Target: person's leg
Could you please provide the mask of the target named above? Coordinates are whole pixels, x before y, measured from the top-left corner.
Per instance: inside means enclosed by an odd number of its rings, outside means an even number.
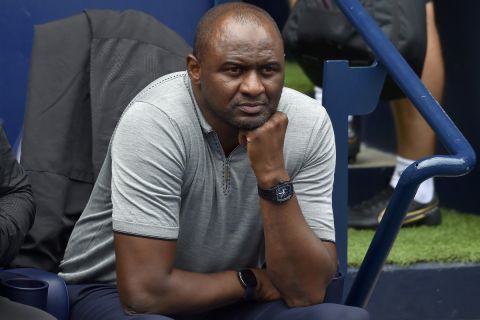
[[[435,150],[435,134],[427,123],[409,100],[408,98],[396,100],[391,102],[395,123],[397,142],[397,162],[388,187],[372,197],[349,209],[348,221],[349,227],[360,228],[370,228],[378,226],[383,214],[401,174],[405,168],[417,160],[433,154]],[[427,44],[426,55],[421,79],[432,94],[434,98],[440,101],[443,95],[444,79],[444,67],[439,36],[435,23],[433,1],[426,3],[427,21]],[[420,223],[434,225],[440,224],[441,218],[438,200],[434,194],[433,178],[423,182],[419,187],[414,199],[411,203],[403,225]]]
[[[221,309],[212,314],[213,318],[219,320],[317,320],[335,320],[339,319],[346,320],[369,320],[369,313],[364,309],[337,304],[325,303],[306,307],[290,308],[282,301],[274,301],[276,302],[262,303],[255,302],[247,303],[241,303]]]
[[[395,187],[398,180],[398,173],[401,173],[405,166],[414,161],[433,154],[435,150],[435,135],[433,131],[417,110],[411,103],[408,98],[392,101],[391,105],[394,115],[397,140],[397,154],[401,157],[399,161],[398,167],[392,178],[391,183],[392,187]],[[434,98],[438,101],[442,100],[444,85],[444,66],[439,36],[436,26],[433,2],[431,1],[426,4],[427,20],[427,47],[425,60],[421,78],[425,85],[430,91]],[[432,201],[434,194],[433,179],[423,182],[416,195],[415,200],[421,203],[427,203]]]
[[[123,311],[116,286],[100,285],[68,285],[69,296],[70,300],[70,320],[82,320],[86,319],[93,320],[120,320],[124,319],[133,320],[163,320],[172,319],[172,318],[160,315],[148,315],[144,314],[132,315],[128,315]]]
[[[55,318],[51,315],[46,312],[36,308],[26,305],[14,302],[4,297],[0,297],[0,313],[3,319],[30,320],[30,319],[43,320],[54,320]]]

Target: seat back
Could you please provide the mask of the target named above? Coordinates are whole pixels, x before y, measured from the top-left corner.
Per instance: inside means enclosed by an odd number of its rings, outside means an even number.
[[[188,44],[172,30],[145,13],[131,10],[121,12],[106,10],[89,10],[78,15],[36,26],[31,64],[27,105],[23,130],[21,163],[29,175],[37,206],[36,220],[12,266],[17,267],[31,267],[56,272],[72,229],[85,206],[105,156],[111,135],[118,119],[130,100],[149,83],[162,75],[185,69],[186,56],[191,50]]]

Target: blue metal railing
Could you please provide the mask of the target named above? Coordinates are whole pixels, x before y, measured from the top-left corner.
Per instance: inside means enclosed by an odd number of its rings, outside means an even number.
[[[363,37],[375,54],[378,62],[383,66],[433,129],[442,143],[451,155],[436,155],[419,160],[412,164],[403,172],[387,207],[383,218],[376,232],[345,302],[349,305],[365,307],[368,301],[380,274],[382,268],[398,233],[409,205],[415,194],[420,183],[427,179],[437,176],[461,176],[472,170],[475,164],[475,153],[464,137],[423,84],[408,64],[357,0],[336,0],[338,6]]]

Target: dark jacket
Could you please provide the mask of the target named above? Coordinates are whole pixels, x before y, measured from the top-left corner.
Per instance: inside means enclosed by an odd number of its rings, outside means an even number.
[[[2,127],[0,127],[0,267],[7,265],[17,253],[28,231],[34,222],[35,208],[30,184],[24,171],[15,158]]]
[[[163,75],[186,69],[186,57],[191,50],[184,40],[174,32],[147,14],[137,11],[91,10],[75,16],[42,25],[36,26],[29,78],[29,85],[22,143],[21,163],[29,175],[37,207],[37,218],[12,266],[17,267],[34,267],[56,272],[63,255],[69,236],[87,201],[104,159],[112,132],[123,110],[138,92],[155,79]]]

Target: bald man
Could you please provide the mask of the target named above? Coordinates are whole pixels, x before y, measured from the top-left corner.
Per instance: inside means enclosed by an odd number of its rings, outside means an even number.
[[[368,319],[368,314],[362,309],[323,303],[326,288],[336,272],[337,262],[331,198],[335,159],[334,138],[329,118],[313,99],[284,87],[284,53],[280,32],[270,15],[254,6],[238,2],[214,7],[202,19],[197,28],[193,53],[187,57],[187,71],[167,75],[150,84],[127,107],[113,135],[108,153],[90,199],[69,240],[60,274],[69,284],[73,319],[311,319]]]

